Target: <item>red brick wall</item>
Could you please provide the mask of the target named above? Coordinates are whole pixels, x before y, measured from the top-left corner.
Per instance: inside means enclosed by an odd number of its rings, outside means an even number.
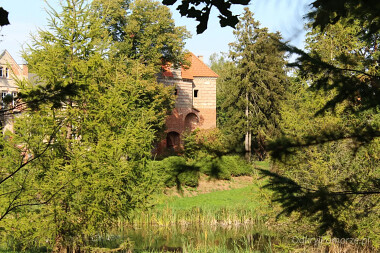
[[[186,116],[191,113],[195,114],[198,118],[193,117],[191,118],[200,121],[196,124],[196,128],[205,129],[216,128],[216,77],[200,77],[194,76],[193,79],[182,79],[178,74],[172,77],[162,77],[157,80],[168,85],[174,85],[177,90],[177,96],[175,108],[170,116],[168,116],[166,120],[166,126],[167,128],[165,132],[168,133],[173,131],[179,133],[181,137],[181,142],[183,146],[183,133],[190,128],[185,126],[185,122]],[[166,138],[158,144],[154,153],[158,154],[162,154],[166,144]],[[193,97],[195,88],[198,92],[198,97]],[[194,126],[194,123],[189,125]]]

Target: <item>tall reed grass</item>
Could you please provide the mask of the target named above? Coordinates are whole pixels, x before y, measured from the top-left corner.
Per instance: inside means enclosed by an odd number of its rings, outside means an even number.
[[[248,209],[240,207],[232,208],[223,208],[215,209],[198,207],[194,207],[190,209],[174,209],[168,206],[166,208],[149,210],[132,216],[128,223],[129,225],[136,226],[157,225],[166,227],[176,225],[192,225],[196,224],[204,226],[216,225],[223,226],[236,225],[234,226],[253,224],[258,225],[263,224],[261,217],[258,216],[255,209]]]

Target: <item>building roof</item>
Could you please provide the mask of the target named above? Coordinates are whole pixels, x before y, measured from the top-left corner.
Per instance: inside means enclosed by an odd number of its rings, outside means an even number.
[[[11,65],[13,73],[17,76],[23,74],[23,69],[19,64],[18,65],[14,59],[7,50],[4,50],[0,55],[0,64],[3,65],[7,65],[7,64]]]
[[[208,67],[205,63],[192,53],[191,52],[186,56],[188,57],[191,64],[190,67],[181,67],[181,77],[184,79],[194,79],[194,77],[213,77],[217,78],[218,76],[215,72]],[[173,73],[171,69],[171,65],[170,63],[162,66],[162,71],[163,69],[162,75],[165,77],[173,77]]]
[[[190,51],[189,55],[191,62],[191,66],[187,69],[182,67],[181,69],[182,73],[182,78],[187,79],[192,79],[195,77],[218,77],[218,75],[205,64],[205,63],[192,53]]]

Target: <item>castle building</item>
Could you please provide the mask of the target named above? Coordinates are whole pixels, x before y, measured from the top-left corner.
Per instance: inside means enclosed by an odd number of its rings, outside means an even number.
[[[191,64],[188,68],[183,67],[175,69],[169,65],[164,66],[162,71],[158,76],[158,82],[175,87],[175,92],[176,98],[175,107],[170,115],[166,118],[166,138],[161,141],[157,147],[156,153],[161,153],[166,149],[170,149],[179,150],[183,144],[183,134],[188,131],[192,131],[197,128],[202,129],[216,128],[216,82],[218,75],[207,66],[203,61],[203,57],[189,53],[188,57]],[[0,102],[0,128],[4,133],[8,130],[13,132],[13,121],[15,109],[15,103],[19,89],[17,85],[17,80],[27,79],[29,74],[27,65],[18,65],[6,49],[0,56],[0,88],[2,96]]]
[[[162,73],[159,76],[158,81],[167,85],[171,85],[175,87],[176,102],[175,107],[171,114],[166,118],[166,139],[162,140],[158,148],[158,153],[162,152],[163,148],[179,150],[183,142],[183,134],[187,131],[191,131],[197,128],[202,129],[216,128],[216,81],[219,76],[205,64],[202,56],[196,56],[191,52],[189,56],[191,64],[189,68],[182,67],[177,69],[170,67],[170,65],[164,66]]]
[[[1,93],[0,104],[0,129],[2,129],[4,134],[8,130],[13,132],[13,125],[14,109],[15,103],[19,89],[17,85],[17,79],[21,80],[28,78],[28,69],[27,65],[18,65],[6,49],[0,56],[0,89]]]

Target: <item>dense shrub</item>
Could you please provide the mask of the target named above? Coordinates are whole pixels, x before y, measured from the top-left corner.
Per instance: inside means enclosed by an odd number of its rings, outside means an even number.
[[[182,157],[178,156],[171,156],[159,161],[153,161],[151,164],[153,169],[157,172],[158,180],[162,182],[166,187],[170,187],[184,185],[194,187],[198,186],[199,174],[199,168],[186,161],[186,159]]]
[[[215,157],[220,156],[226,153],[228,149],[227,150],[228,145],[225,140],[225,136],[221,133],[219,129],[216,128],[212,129],[197,129],[190,133],[185,134],[184,145],[184,154],[186,157],[196,159],[202,152]]]
[[[241,157],[237,155],[227,155],[221,157],[218,162],[219,167],[221,171],[229,171],[231,175],[232,176],[236,176],[251,175],[253,171],[253,167],[249,164]]]
[[[228,150],[225,136],[217,129],[202,130],[198,129],[186,135],[184,149],[184,156],[195,163],[202,173],[214,178],[228,180],[233,176],[252,175],[252,166],[247,163],[244,159],[237,155],[225,155]]]
[[[153,169],[157,172],[159,180],[166,187],[171,187],[184,185],[192,187],[198,186],[199,174],[201,172],[213,178],[224,180],[230,180],[232,176],[252,175],[252,166],[246,162],[243,158],[237,155],[225,155],[227,148],[222,133],[217,129],[202,130],[198,129],[193,132],[187,134],[185,138],[184,152],[183,156],[171,156],[159,161],[152,162]]]
[[[189,186],[192,187],[197,187],[199,183],[199,171],[193,170],[188,170],[190,171],[185,171],[179,174],[178,175],[178,181],[183,185]]]
[[[229,170],[226,166],[220,166],[219,157],[214,157],[210,155],[206,154],[201,154],[200,158],[199,156],[196,163],[198,167],[199,167],[201,172],[213,178],[221,179],[223,180],[227,180],[231,179],[231,174]]]
[[[228,180],[231,179],[231,176],[235,176],[252,175],[253,167],[249,164],[241,157],[237,155],[227,155],[219,157],[214,157],[207,154],[201,153],[197,160],[196,165],[199,167],[201,172],[211,177],[224,180]]]

